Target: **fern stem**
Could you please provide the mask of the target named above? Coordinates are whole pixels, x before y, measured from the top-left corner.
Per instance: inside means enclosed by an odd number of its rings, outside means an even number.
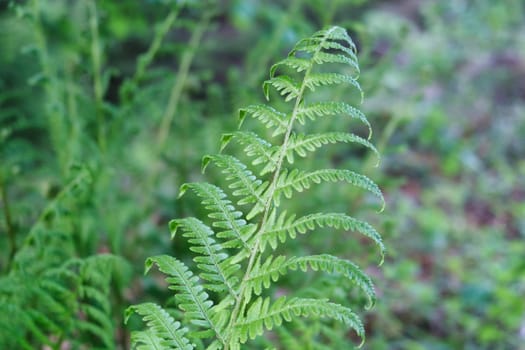
[[[95,111],[97,123],[97,138],[98,144],[102,152],[104,152],[106,148],[106,130],[104,113],[103,108],[103,99],[104,89],[102,79],[102,55],[99,38],[97,10],[96,5],[94,0],[91,0],[88,4],[90,15],[90,20],[89,20],[91,36],[91,54],[93,74],[93,87],[95,102]]]
[[[10,249],[6,266],[7,270],[9,270],[9,267],[15,255],[17,250],[16,243],[16,235],[12,221],[6,186],[5,182],[2,175],[0,173],[0,194],[1,200],[3,204],[3,209],[4,217],[6,225],[6,230],[7,234],[10,244]]]
[[[146,70],[153,60],[156,54],[160,48],[163,40],[173,25],[177,17],[179,12],[179,7],[171,11],[163,22],[159,26],[156,32],[151,45],[145,53],[141,55],[137,61],[137,66],[135,74],[132,79],[133,82],[138,83],[142,79],[144,75]]]
[[[70,124],[71,124],[70,135],[71,144],[69,146],[67,151],[69,152],[68,159],[74,159],[78,152],[78,147],[80,140],[80,131],[81,127],[78,112],[76,96],[77,94],[76,87],[74,83],[74,72],[75,64],[72,59],[66,63],[65,71],[65,75],[67,90],[66,88],[67,108],[67,112]]]
[[[55,209],[55,207],[61,200],[65,196],[76,187],[84,181],[87,181],[91,179],[91,174],[86,171],[83,171],[79,174],[63,187],[57,195],[46,205],[33,225],[30,229],[29,232],[25,238],[22,246],[29,245],[35,235],[35,234],[39,232],[37,229],[39,224],[41,224],[46,216]]]
[[[147,51],[140,55],[137,60],[135,72],[132,77],[123,84],[123,88],[120,92],[122,99],[127,103],[131,101],[138,85],[144,77],[146,71],[160,49],[164,39],[175,22],[179,13],[180,7],[176,7],[170,11],[168,15],[164,20],[164,21],[158,24],[152,42]],[[126,89],[131,87],[131,90]]]
[[[170,97],[161,121],[157,136],[157,148],[160,153],[162,151],[169,135],[173,119],[176,113],[183,89],[187,79],[192,62],[198,46],[207,27],[210,19],[213,13],[212,11],[206,11],[197,27],[193,32],[189,42],[189,47],[183,54],[176,77],[176,80],[171,90]]]
[[[63,115],[60,113],[62,105],[60,93],[61,88],[57,81],[58,75],[50,57],[46,35],[41,16],[41,4],[39,0],[33,0],[31,4],[31,11],[33,22],[38,59],[42,70],[43,84],[46,97],[46,107],[45,114],[47,118],[49,136],[58,159],[58,164],[62,175],[66,174],[66,169],[68,162],[66,151],[69,147],[64,144],[67,133],[65,126]]]
[[[296,98],[295,103],[282,144],[277,162],[277,165],[273,175],[271,183],[267,193],[267,198],[262,217],[255,237],[255,241],[252,249],[247,267],[240,286],[239,299],[236,303],[232,313],[228,327],[229,331],[225,350],[228,350],[230,341],[231,330],[235,325],[236,320],[240,311],[244,312],[247,303],[244,299],[244,292],[255,261],[259,254],[259,248],[261,241],[263,231],[272,207],[273,198],[284,159],[287,153],[287,149],[289,141],[298,112],[303,99],[304,92],[306,88],[306,82],[314,64],[312,64],[306,71],[298,94]],[[315,56],[321,49],[322,45],[319,45],[317,51],[312,55]]]

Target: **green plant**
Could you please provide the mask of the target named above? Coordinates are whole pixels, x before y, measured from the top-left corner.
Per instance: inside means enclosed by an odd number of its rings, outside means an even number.
[[[108,254],[103,254],[84,257],[76,257],[75,234],[78,230],[76,219],[85,201],[90,199],[92,180],[90,170],[81,167],[78,172],[47,206],[33,226],[14,256],[12,266],[6,275],[0,276],[0,313],[9,317],[0,318],[0,349],[34,349],[44,344],[52,349],[59,349],[66,345],[76,348],[87,346],[93,349],[116,349],[115,336],[116,322],[112,319],[115,315],[111,297],[112,280],[121,289],[125,284],[124,279],[128,265],[120,257]]]
[[[237,349],[249,340],[277,327],[276,338],[261,340],[260,344],[272,348],[291,341],[292,330],[285,332],[282,322],[296,320],[301,316],[309,318],[327,318],[339,321],[353,330],[364,340],[364,328],[359,318],[349,307],[329,301],[330,288],[321,291],[311,288],[294,286],[295,292],[276,289],[276,282],[291,270],[318,270],[334,274],[334,278],[349,281],[366,295],[369,308],[374,304],[376,297],[371,279],[353,262],[327,254],[294,256],[290,257],[280,254],[287,239],[318,228],[326,227],[360,232],[378,245],[383,257],[385,248],[379,234],[367,223],[342,213],[322,212],[304,215],[287,211],[287,199],[296,198],[298,194],[316,184],[342,181],[361,188],[384,201],[379,189],[369,178],[349,170],[333,169],[303,170],[293,164],[301,165],[299,160],[325,145],[336,143],[356,143],[378,153],[368,140],[351,133],[341,132],[309,133],[307,127],[318,118],[347,115],[367,125],[371,136],[370,124],[361,112],[347,103],[330,100],[316,90],[338,84],[348,84],[362,92],[356,79],[359,73],[355,45],[344,29],[334,26],[298,42],[288,57],[271,67],[269,80],[264,81],[263,90],[268,100],[271,86],[293,106],[284,112],[271,105],[253,105],[240,110],[240,122],[250,115],[272,131],[271,141],[280,138],[278,146],[252,132],[239,131],[222,136],[221,151],[233,140],[243,147],[243,153],[251,159],[251,165],[246,165],[238,158],[224,154],[204,156],[203,169],[211,162],[221,169],[232,196],[237,197],[237,209],[222,188],[208,183],[189,183],[181,186],[180,196],[190,189],[200,198],[212,222],[210,226],[196,218],[175,219],[169,224],[173,239],[180,230],[191,246],[190,250],[197,254],[194,260],[200,273],[198,278],[181,260],[166,254],[146,259],[146,273],[155,265],[167,276],[168,287],[175,291],[175,302],[181,311],[172,313],[153,303],[146,303],[128,307],[126,320],[134,313],[141,315],[147,324],[147,330],[132,332],[132,342],[138,349],[175,348]],[[309,328],[296,321],[296,329]],[[279,73],[282,69],[291,74]]]

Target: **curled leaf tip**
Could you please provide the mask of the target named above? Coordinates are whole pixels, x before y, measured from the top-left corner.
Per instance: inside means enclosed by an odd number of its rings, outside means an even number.
[[[383,249],[381,252],[381,259],[378,265],[378,267],[381,267],[383,264],[385,260],[385,252]]]
[[[382,205],[379,211],[379,213],[381,213],[385,210],[386,204],[385,200],[383,198],[382,203]]]
[[[187,183],[182,184],[179,188],[179,192],[177,198],[178,199],[180,199],[186,192],[189,187],[189,184]]]

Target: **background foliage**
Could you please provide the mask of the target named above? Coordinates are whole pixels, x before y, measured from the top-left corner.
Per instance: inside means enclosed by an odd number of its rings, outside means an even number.
[[[139,2],[37,0],[0,2],[0,180],[2,215],[0,219],[0,348],[78,346],[127,348],[129,331],[122,325],[123,309],[129,304],[157,298],[162,305],[168,296],[160,276],[142,276],[145,257],[165,253],[185,258],[186,246],[169,241],[167,223],[171,218],[202,214],[196,200],[176,201],[179,184],[200,180],[200,155],[217,151],[221,133],[235,129],[237,108],[261,101],[260,86],[271,64],[284,55],[296,41],[331,23],[346,27],[358,45],[366,112],[374,128],[373,139],[383,156],[379,167],[363,153],[349,154],[347,146],[333,146],[323,154],[327,166],[357,167],[380,183],[388,202],[385,214],[368,218],[384,235],[388,250],[385,264],[377,269],[375,251],[321,233],[302,240],[296,249],[331,251],[361,263],[373,275],[379,298],[377,306],[366,314],[367,349],[521,349],[525,340],[525,140],[525,5],[522,0],[492,1],[375,1],[343,0],[326,2],[306,0],[278,1],[183,1],[153,0]],[[327,197],[336,208],[366,216],[367,199],[356,192],[320,187],[311,192],[312,201],[301,204],[315,208]],[[318,340],[330,348],[345,348],[354,343],[334,326],[333,336]],[[343,300],[349,296],[328,278],[321,289],[330,289]]]

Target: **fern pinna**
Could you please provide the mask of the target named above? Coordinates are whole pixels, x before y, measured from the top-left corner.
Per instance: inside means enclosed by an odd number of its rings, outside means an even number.
[[[147,330],[132,332],[132,343],[139,349],[240,349],[241,345],[275,327],[282,327],[283,321],[291,321],[300,317],[315,318],[330,318],[343,323],[364,339],[364,328],[359,318],[349,307],[321,298],[301,297],[298,292],[280,296],[265,296],[278,280],[290,270],[318,270],[339,275],[353,283],[368,297],[370,307],[376,299],[372,281],[359,267],[350,261],[327,254],[289,257],[277,254],[287,239],[323,227],[356,231],[366,236],[379,246],[382,257],[385,249],[380,236],[370,224],[342,213],[322,212],[299,216],[283,209],[283,196],[287,199],[315,184],[326,182],[345,182],[364,189],[384,202],[382,194],[376,184],[366,177],[350,170],[334,169],[303,170],[292,167],[297,156],[304,157],[326,144],[343,142],[359,144],[377,153],[375,147],[366,139],[347,132],[303,133],[306,124],[319,118],[346,115],[365,123],[370,139],[371,127],[363,113],[345,102],[321,101],[315,93],[316,87],[347,83],[362,94],[357,78],[359,72],[355,45],[344,29],[334,26],[298,42],[289,56],[271,67],[269,80],[264,82],[263,89],[268,100],[271,87],[293,105],[287,112],[265,104],[248,106],[240,111],[241,122],[249,115],[271,130],[271,140],[267,140],[253,132],[239,131],[222,136],[221,152],[231,140],[237,142],[252,161],[248,166],[232,155],[222,154],[204,156],[203,168],[212,163],[221,170],[228,184],[227,191],[208,183],[190,183],[182,185],[180,195],[190,190],[200,197],[211,222],[211,226],[194,217],[172,220],[169,225],[173,237],[179,233],[189,241],[199,275],[195,275],[181,260],[167,255],[151,257],[146,261],[146,271],[155,266],[166,275],[169,288],[175,291],[175,303],[181,311],[179,319],[156,304],[147,303],[128,307],[127,317],[134,313],[141,315],[147,324]],[[340,72],[326,72],[328,68],[342,68]],[[269,347],[280,347],[276,339]],[[280,139],[278,146],[270,141]]]

